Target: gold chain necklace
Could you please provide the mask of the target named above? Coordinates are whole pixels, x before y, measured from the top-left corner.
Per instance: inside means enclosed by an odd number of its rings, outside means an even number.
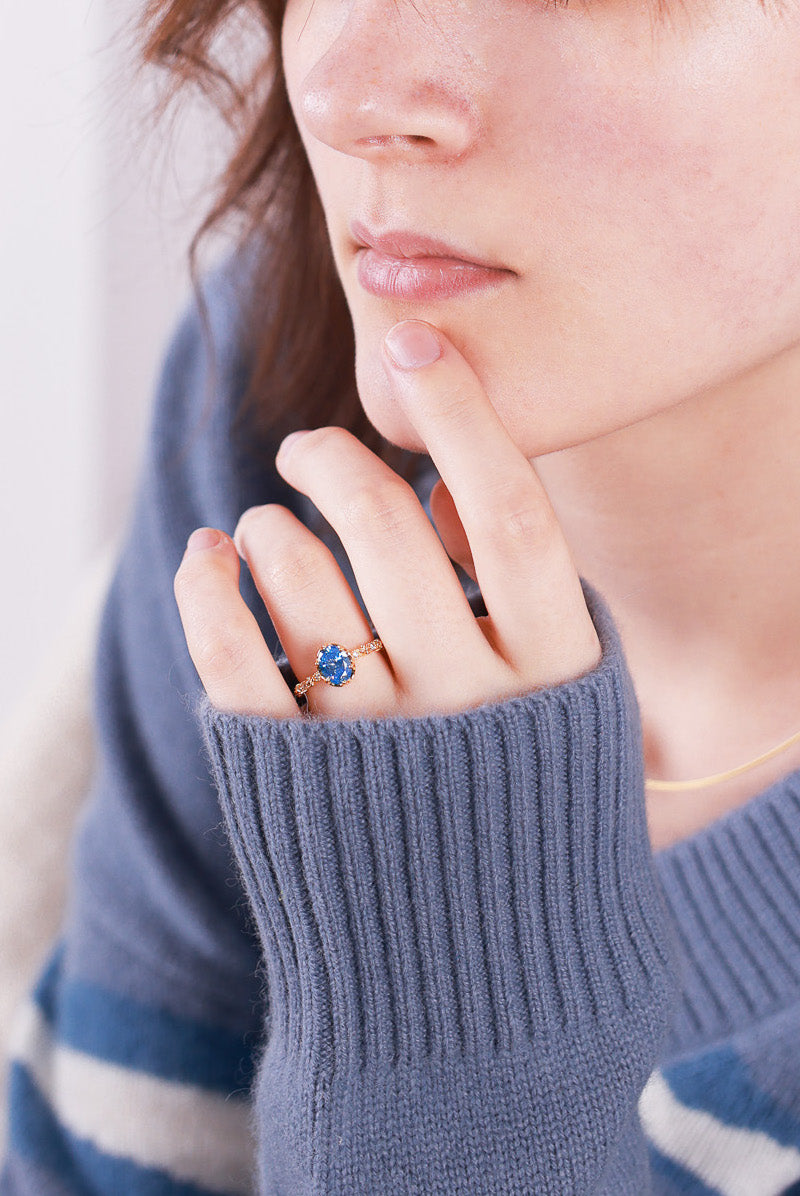
[[[767,760],[800,740],[800,730],[787,740],[748,763],[727,771],[703,778],[689,781],[665,781],[645,779],[645,788],[672,791],[692,788],[709,786],[744,772]]]

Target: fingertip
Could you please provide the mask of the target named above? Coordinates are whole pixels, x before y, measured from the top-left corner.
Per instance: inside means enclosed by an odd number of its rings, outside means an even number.
[[[187,541],[184,555],[188,556],[200,551],[203,551],[217,546],[220,542],[222,537],[220,532],[216,529],[209,527],[201,527],[194,530],[189,537]]]
[[[223,557],[227,555],[230,548],[234,549],[233,559],[238,559],[232,538],[222,531],[211,527],[201,527],[194,530],[188,538],[182,559],[182,564],[193,558],[200,558],[204,554],[215,554],[222,553]]]
[[[394,325],[385,335],[384,342],[389,363],[396,369],[404,371],[413,371],[434,363],[443,355],[443,345],[437,331],[431,325],[419,320],[405,320]]]

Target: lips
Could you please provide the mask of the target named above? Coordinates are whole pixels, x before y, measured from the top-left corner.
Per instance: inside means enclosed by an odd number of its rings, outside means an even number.
[[[355,242],[362,247],[369,247],[378,251],[385,256],[402,259],[419,258],[427,257],[452,260],[491,269],[505,269],[497,263],[475,255],[471,252],[441,240],[411,231],[401,230],[390,230],[381,234],[372,233],[364,224],[357,220],[352,220],[350,230]]]
[[[384,298],[419,300],[453,298],[468,292],[498,285],[513,276],[513,272],[446,242],[406,230],[393,230],[379,235],[373,233],[355,219],[349,228],[357,244],[358,281],[368,292]]]

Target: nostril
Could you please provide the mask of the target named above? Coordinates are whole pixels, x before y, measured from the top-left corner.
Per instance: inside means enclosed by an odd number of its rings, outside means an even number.
[[[388,134],[384,135],[376,135],[364,137],[359,139],[360,144],[380,147],[401,146],[405,144],[435,144],[434,139],[426,135],[400,134]]]

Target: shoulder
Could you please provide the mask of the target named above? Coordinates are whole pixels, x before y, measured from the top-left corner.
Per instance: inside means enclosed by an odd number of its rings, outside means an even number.
[[[263,272],[269,269],[269,246],[247,242],[227,252],[214,266],[203,273],[176,317],[166,340],[152,397],[140,475],[140,500],[152,502],[154,511],[173,530],[175,551],[194,527],[207,523],[231,532],[242,510],[258,502],[280,501],[286,487],[274,468],[272,445],[258,443],[239,422],[253,365],[254,319],[270,321]],[[270,402],[268,385],[262,402]]]
[[[151,439],[160,439],[164,447],[183,438],[187,426],[209,409],[218,428],[225,422],[245,382],[248,362],[244,353],[254,261],[253,252],[245,247],[229,251],[216,265],[201,276],[197,289],[192,289],[169,332],[162,356],[152,411]]]

